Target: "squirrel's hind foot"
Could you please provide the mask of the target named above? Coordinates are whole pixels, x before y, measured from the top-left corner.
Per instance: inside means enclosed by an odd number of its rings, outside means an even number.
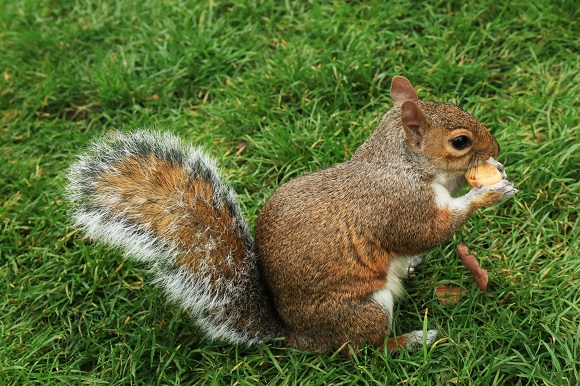
[[[429,346],[433,344],[438,334],[438,330],[429,330],[425,331],[421,330],[416,330],[406,334],[396,337],[389,338],[387,341],[387,349],[390,351],[395,351],[403,348],[410,352],[413,352],[425,346],[425,347]]]

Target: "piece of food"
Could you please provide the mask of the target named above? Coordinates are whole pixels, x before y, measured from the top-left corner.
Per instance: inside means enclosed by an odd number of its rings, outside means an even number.
[[[472,274],[476,283],[485,294],[488,282],[488,272],[480,267],[478,262],[475,256],[469,254],[467,246],[463,244],[458,244],[458,255],[460,259],[464,265]]]
[[[436,295],[440,302],[445,305],[454,305],[458,303],[463,297],[466,293],[466,291],[458,287],[452,287],[444,285],[440,285],[436,287]]]
[[[487,186],[492,185],[502,180],[502,176],[498,169],[492,164],[488,162],[484,162],[471,168],[466,172],[465,176],[468,182],[472,187],[478,186]]]

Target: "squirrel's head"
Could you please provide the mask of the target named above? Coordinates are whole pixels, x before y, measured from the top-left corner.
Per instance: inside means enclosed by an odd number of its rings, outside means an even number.
[[[431,164],[440,171],[455,174],[463,173],[471,166],[486,160],[491,157],[497,157],[500,150],[499,145],[487,129],[471,115],[450,103],[439,103],[420,101],[414,88],[406,78],[396,75],[391,82],[391,97],[395,105],[400,107],[401,121],[404,128],[405,141],[411,151],[422,154],[428,158]]]

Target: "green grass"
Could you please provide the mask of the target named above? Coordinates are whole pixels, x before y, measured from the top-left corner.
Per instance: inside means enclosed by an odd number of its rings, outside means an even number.
[[[580,385],[580,263],[578,213],[580,206],[580,105],[579,14],[574,1],[536,0],[524,6],[520,1],[434,2],[334,1],[210,1],[50,1],[0,0],[0,225],[0,385],[44,384],[267,384]],[[288,349],[279,341],[248,349],[205,340],[181,310],[166,305],[160,292],[149,284],[143,266],[123,261],[119,253],[87,241],[71,228],[63,195],[65,169],[92,137],[115,128],[155,127],[168,130],[208,149],[219,161],[241,199],[252,227],[262,204],[278,185],[292,178],[346,160],[371,133],[383,113],[392,106],[387,90],[393,75],[405,75],[415,84],[422,99],[456,102],[487,125],[502,145],[501,161],[520,191],[514,199],[476,213],[453,239],[428,255],[416,280],[408,285],[409,296],[398,306],[395,329],[399,335],[411,328],[440,328],[440,341],[422,352],[389,354],[368,348],[352,360],[336,355],[317,355]],[[453,252],[460,240],[475,250],[491,281],[487,296],[480,292]],[[466,288],[467,296],[455,306],[444,306],[435,298],[434,288],[442,283]]]

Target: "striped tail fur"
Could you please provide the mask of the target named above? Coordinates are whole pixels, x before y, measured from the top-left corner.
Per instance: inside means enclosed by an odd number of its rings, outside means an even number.
[[[170,299],[186,308],[209,337],[237,344],[254,344],[278,336],[280,332],[277,314],[267,293],[260,280],[252,238],[232,188],[224,183],[215,162],[199,149],[186,145],[174,135],[143,130],[126,133],[115,132],[93,142],[85,153],[69,168],[67,194],[72,206],[71,214],[77,226],[90,237],[120,249],[128,258],[146,263],[154,278],[155,283],[164,289]]]

